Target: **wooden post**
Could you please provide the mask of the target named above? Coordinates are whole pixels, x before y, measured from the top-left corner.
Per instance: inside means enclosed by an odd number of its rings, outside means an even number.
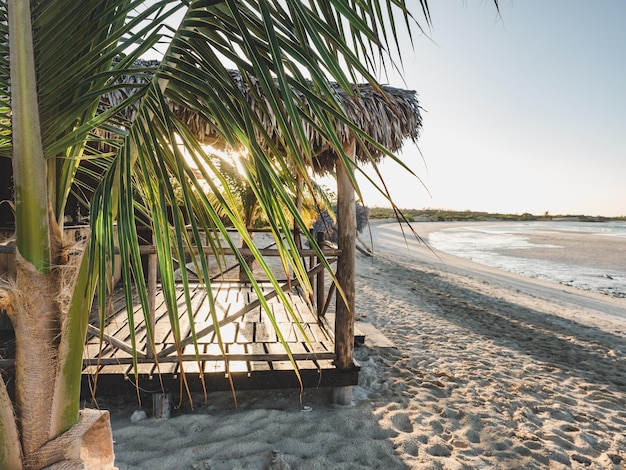
[[[155,320],[156,299],[157,283],[157,255],[153,253],[148,255],[148,280],[147,282],[148,296],[149,316],[151,329],[154,335],[156,321]],[[147,344],[146,353],[148,357],[155,357],[155,351],[154,351],[149,337],[147,335],[146,340]],[[182,269],[186,269],[184,263]]]
[[[301,176],[298,172],[296,175],[296,188],[297,190],[295,202],[296,208],[299,215],[302,216],[303,198],[303,194],[302,189],[303,181]],[[292,234],[295,245],[298,250],[302,250],[302,243],[301,230],[299,226],[298,226],[294,216],[293,230]],[[300,257],[305,266],[306,266],[306,261],[305,257]],[[293,277],[295,280],[295,271]]]
[[[325,303],[325,270],[322,268],[316,276],[316,284],[315,288],[316,292],[316,307],[318,323],[325,315],[324,305]],[[316,232],[316,240],[319,247],[322,248],[324,243],[324,232]],[[321,260],[318,260],[317,264],[321,264]]]
[[[171,397],[170,393],[164,392],[166,393],[156,393],[152,395],[153,401],[153,418],[158,419],[169,419],[171,415]]]
[[[347,371],[353,369],[355,289],[356,215],[355,210],[355,192],[348,171],[342,162],[338,161],[336,165],[337,191],[337,208],[338,248],[342,251],[337,263],[337,281],[343,292],[343,297],[338,290],[336,298],[335,337],[336,369]],[[352,386],[334,388],[333,401],[338,404],[347,405],[351,403],[352,393]],[[354,159],[356,146],[355,140],[353,138],[344,148],[345,153],[350,159]]]
[[[300,216],[302,215],[303,201],[303,182],[301,174],[296,174],[296,182],[297,190],[295,203],[297,211]],[[294,218],[293,230],[293,234],[295,243],[298,248],[302,248],[302,242],[300,234],[301,232],[299,227],[296,223]]]
[[[313,254],[309,256],[309,260],[308,269],[313,269],[313,268],[318,262],[317,257]],[[309,236],[314,240],[318,240],[316,237],[316,233],[314,230],[314,228],[310,228],[309,232]],[[309,247],[312,249],[315,247],[311,246]],[[319,247],[323,246],[318,243]]]

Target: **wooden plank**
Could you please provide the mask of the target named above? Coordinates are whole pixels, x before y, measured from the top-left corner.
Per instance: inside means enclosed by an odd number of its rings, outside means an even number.
[[[169,319],[168,311],[161,293],[157,294],[157,300],[158,304],[155,311],[155,318],[154,341],[156,345],[168,342],[173,342],[173,335]],[[145,326],[141,317],[136,317],[136,332],[143,331],[144,335],[144,342],[146,333]],[[140,310],[136,313],[143,315]]]
[[[291,351],[294,356],[301,354],[310,354],[310,353],[307,347],[301,343],[290,343],[289,346]],[[305,360],[296,360],[297,365],[300,370],[307,369],[318,369],[318,365],[314,359],[309,359]]]
[[[266,343],[276,345],[276,352],[272,353],[265,352],[257,353],[244,352],[240,353],[227,354],[225,359],[221,353],[201,353],[198,357],[194,354],[184,355],[182,357],[174,356],[168,356],[161,358],[158,365],[171,364],[176,364],[181,360],[184,362],[193,362],[199,359],[202,361],[213,361],[222,363],[226,360],[233,361],[289,361],[289,356],[280,343]],[[132,358],[120,358],[110,357],[108,358],[92,358],[84,359],[83,363],[85,367],[95,365],[132,365]],[[323,350],[311,350],[305,346],[306,353],[293,353],[294,360],[326,359],[330,360],[334,359],[334,352]],[[137,360],[141,364],[155,364],[150,357]],[[244,348],[251,346],[254,342],[249,345],[237,345]],[[213,345],[206,345],[209,347]]]
[[[292,335],[293,341],[298,342],[304,343],[315,342],[315,339],[312,334],[310,328],[310,324],[306,323],[299,325],[303,328],[300,328],[297,324],[293,323],[292,326]]]
[[[236,339],[236,343],[241,344],[245,344],[254,342],[254,323],[246,322],[239,325],[238,331]]]
[[[130,343],[130,327],[126,310],[122,309],[115,316],[110,317],[105,329],[105,333],[109,334],[110,336],[114,337],[123,342]],[[132,313],[135,323],[135,331],[140,330],[143,322],[143,315],[140,304],[136,303],[133,307],[134,309]],[[142,338],[136,338],[139,340]]]
[[[294,370],[294,368],[290,361],[286,360],[280,361],[272,361],[271,366],[273,370]],[[283,346],[275,342],[270,343],[266,343],[266,348],[269,354],[285,354],[285,350]]]
[[[240,298],[243,305],[247,305],[259,299],[258,297],[250,285],[246,284],[240,290]],[[252,323],[260,321],[262,313],[261,311],[262,309],[260,307],[246,312],[242,318],[243,321]]]
[[[230,323],[220,327],[221,338],[223,343],[234,343],[237,336],[238,328],[239,327],[238,323]]]
[[[104,324],[106,328],[114,321],[119,323],[118,318],[127,319],[124,290],[120,288],[115,289],[107,303],[107,308],[111,309],[105,313],[104,318]],[[90,322],[96,325],[100,326],[100,315],[97,295],[90,313]],[[131,294],[131,300],[135,305],[140,301],[134,290]]]
[[[97,372],[97,375],[120,375],[125,377],[128,369],[128,365],[104,365],[106,366],[101,366]]]
[[[142,375],[146,376],[150,379],[157,378],[164,375],[178,375],[178,363],[160,363],[157,365],[151,365],[153,366],[150,372]]]
[[[326,373],[326,371],[333,371],[336,369],[335,364],[333,360],[316,360],[317,364],[319,368],[323,371],[322,374]]]
[[[248,372],[248,362],[244,360],[229,360],[229,370],[231,373],[240,372]],[[245,354],[246,352],[245,346],[241,344],[228,344],[228,354]]]
[[[370,347],[390,348],[394,348],[395,346],[393,342],[371,324],[366,322],[356,322],[355,327],[360,333],[364,335],[365,340],[365,344]]]
[[[115,348],[120,349],[132,355],[133,349],[132,345],[131,345],[119,340],[113,336],[108,335],[107,333],[103,333],[102,336],[103,341],[108,344]],[[91,325],[88,325],[88,330],[90,334],[94,335],[98,341],[99,345],[99,339],[100,331],[95,327]],[[139,353],[138,355],[143,356],[143,353]]]
[[[274,317],[275,321],[279,323],[290,323],[291,319],[287,311],[287,307],[277,301],[270,303],[271,312]],[[268,312],[261,307],[261,321],[270,323]]]
[[[232,322],[240,318],[247,312],[259,306],[261,301],[255,301],[234,313],[229,315],[219,322],[219,326]],[[296,279],[290,283],[285,284],[280,288],[284,290],[294,287],[299,283]],[[264,295],[266,301],[277,296],[277,292],[273,290]],[[214,329],[212,325],[200,331],[198,334],[202,335]],[[174,348],[170,347],[163,350],[160,354],[165,355],[173,352]],[[191,338],[187,338],[183,341],[183,345],[191,342]],[[317,266],[312,270],[314,271],[319,268]],[[312,275],[315,272],[308,272]]]
[[[191,291],[191,300],[190,302],[192,310],[192,315],[195,323],[210,321],[210,309],[208,295],[205,287],[200,284],[195,284]]]
[[[212,324],[212,320],[210,317],[210,308],[208,304],[208,297],[203,286],[199,284],[194,284],[190,293],[190,303],[192,310],[196,334],[205,325]],[[189,315],[187,311],[186,301],[182,287],[177,294],[179,315],[178,318],[181,340],[191,337],[191,325]],[[164,331],[168,333],[157,336],[157,342],[173,344],[174,340],[166,308],[157,321],[157,330],[160,332]],[[198,341],[204,340],[203,336],[197,336]],[[198,325],[202,325],[199,329]]]
[[[275,331],[272,325],[268,322],[259,322],[254,324],[255,328],[254,333],[254,342],[259,343],[275,343],[277,340],[277,336]]]
[[[314,312],[310,309],[308,304],[298,295],[292,294],[290,297],[290,301],[293,306],[294,313],[296,318],[299,322],[303,323],[312,322],[316,322],[316,318]]]
[[[101,346],[98,339],[96,339],[96,342],[86,344],[84,348],[83,357],[86,358],[97,358],[98,356],[102,358],[113,358],[117,357],[122,358],[130,358],[131,354],[127,352],[120,349],[116,348],[105,342],[103,342]]]
[[[250,371],[267,371],[271,370],[269,362],[265,360],[248,360]],[[263,343],[251,343],[246,345],[247,351],[249,353],[257,355],[260,357],[267,355],[267,352]]]
[[[300,384],[296,379],[294,372],[290,370],[280,371],[268,370],[255,372],[248,374],[233,374],[232,377],[236,390],[261,390],[283,388],[299,388]],[[354,385],[358,384],[358,369],[355,368],[347,373],[338,371],[334,369],[324,370],[320,373],[316,370],[302,369],[301,373],[305,388],[332,387]],[[202,379],[194,374],[187,374],[187,382],[192,392],[204,392],[203,384],[206,385],[206,389],[216,391],[229,391],[231,386],[229,381],[222,372],[214,374],[204,374]],[[137,390],[131,380],[119,375],[101,374],[98,380],[98,392],[105,390],[114,390],[117,395],[126,395],[132,399],[136,396]],[[173,374],[162,374],[159,378],[156,374],[152,378],[140,375],[138,385],[142,393],[156,393],[164,390],[175,390],[179,388],[179,379]],[[83,395],[87,400],[90,395],[87,375],[83,377]]]
[[[137,369],[137,374],[141,375],[145,375],[151,378],[154,374],[155,365],[151,363],[140,363],[136,365]],[[134,379],[135,373],[135,368],[131,365],[126,369],[126,373],[131,379]],[[163,366],[168,367],[168,365],[160,365],[161,369]]]
[[[324,341],[331,341],[331,338],[328,333],[327,330],[316,323],[310,323],[306,325],[308,326],[307,335],[310,331],[311,335],[310,337],[311,341],[319,342]]]
[[[249,297],[246,292],[247,286],[243,284],[236,286],[231,286],[230,290],[231,294],[229,297],[229,302],[231,310],[237,310],[249,303],[248,300]]]
[[[257,251],[265,257],[279,257],[280,253],[278,249],[274,248],[257,248]],[[153,245],[141,245],[139,248],[140,253],[144,255],[152,254],[156,253],[156,247]],[[339,249],[324,247],[322,249],[326,257],[338,256],[341,253]],[[299,249],[298,252],[301,257],[315,256],[318,253],[312,249]],[[235,261],[234,251],[228,247],[222,247],[222,251],[228,262],[228,257]],[[248,248],[239,248],[238,251],[244,256],[254,256],[254,253]],[[185,253],[198,253],[199,251],[198,247],[194,247],[190,250],[185,248]],[[213,248],[209,246],[203,246],[202,248],[204,252],[212,252]],[[7,249],[1,252],[14,252],[15,248],[7,247]]]
[[[155,343],[174,343],[174,334],[171,328],[169,317],[170,313],[168,309],[163,291],[161,290],[157,296],[158,307],[155,314],[156,318],[155,339]],[[189,325],[185,295],[183,289],[176,289],[175,294],[179,325],[180,329],[181,339],[188,335]],[[193,295],[193,288],[189,295]],[[141,320],[139,324],[144,324]]]
[[[203,369],[203,365],[201,360],[200,363],[196,360],[192,361],[186,361],[184,367],[186,373],[195,373],[199,374]],[[196,356],[196,351],[194,345],[186,345],[183,350],[183,354],[190,356]],[[198,351],[201,355],[206,352],[206,344],[198,344]]]
[[[278,327],[283,337],[286,342],[299,342],[296,335],[294,325],[291,323],[278,323]]]
[[[212,286],[219,304],[224,307],[218,314],[220,319],[232,321],[234,316],[227,311],[234,306],[243,305],[246,310],[242,315],[241,308],[233,322],[222,326],[221,330],[225,340],[232,377],[238,388],[297,386],[293,367],[282,345],[277,342],[277,337],[266,313],[262,312],[257,299],[249,284],[234,282],[216,283]],[[282,319],[279,326],[289,344],[308,387],[326,383],[345,385],[355,380],[356,373],[337,375],[333,361],[335,354],[331,333],[317,323],[317,319],[300,296],[288,290],[286,294],[297,315],[304,323],[304,334],[293,325],[284,305],[275,297],[268,300],[276,317]],[[196,328],[205,329],[206,337],[200,338],[201,356],[201,366],[210,391],[214,386],[220,389],[231,386],[225,376],[226,367],[215,338],[210,319],[208,301],[203,289],[199,287],[191,292],[191,301]],[[150,358],[141,358],[140,383],[145,383],[152,388],[160,386],[160,380],[173,380],[181,374],[175,351],[169,341],[156,346],[162,352],[169,349],[171,356],[159,358],[160,379],[153,363],[145,362]],[[133,380],[129,354],[108,345],[103,352],[102,365],[97,369],[100,374],[132,374],[128,377],[129,387]],[[183,318],[183,361],[188,380],[196,386],[200,384],[200,370],[189,338],[191,329],[187,320]],[[171,333],[161,290],[159,292],[160,309],[156,329],[163,328],[163,339],[171,340]],[[128,328],[123,307],[109,323],[116,335],[128,335]],[[141,309],[136,304],[134,314],[137,319],[139,334],[145,336]],[[98,338],[91,338],[87,354],[94,357],[99,349]],[[180,315],[186,317],[186,306],[181,291],[176,291],[180,307]],[[85,364],[85,372],[94,372],[98,366],[88,360]],[[261,285],[262,290],[271,290],[271,286],[266,283]],[[256,301],[256,306],[252,308],[247,307],[249,301]],[[318,371],[318,367],[326,368],[321,375]],[[312,344],[306,343],[307,336]],[[143,380],[153,380],[149,384]]]
[[[225,373],[226,370],[225,365],[223,360],[208,360],[204,362],[204,372],[207,373],[217,373],[215,372]],[[206,345],[206,354],[222,355],[218,344],[213,343]]]

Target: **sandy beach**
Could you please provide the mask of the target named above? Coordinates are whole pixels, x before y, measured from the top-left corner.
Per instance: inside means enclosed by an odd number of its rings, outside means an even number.
[[[187,404],[166,420],[150,418],[133,423],[130,418],[137,405],[126,398],[101,400],[99,405],[111,411],[116,458],[118,469],[277,469],[620,469],[626,467],[626,301],[565,286],[524,278],[430,250],[406,231],[406,239],[397,224],[373,224],[372,229],[374,257],[357,256],[357,321],[373,324],[395,347],[380,347],[368,341],[354,351],[362,369],[351,407],[330,405],[329,390],[306,390],[302,398],[306,411],[302,411],[298,391],[238,392],[239,411],[235,411],[230,393],[210,393],[206,404],[198,396],[193,413]],[[422,238],[442,225],[421,223],[414,226]],[[152,403],[143,403],[149,414]]]

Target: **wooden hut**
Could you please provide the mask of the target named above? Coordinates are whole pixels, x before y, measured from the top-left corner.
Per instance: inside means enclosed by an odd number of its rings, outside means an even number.
[[[159,299],[154,251],[147,245],[145,252],[148,259],[148,284],[151,290],[151,313],[157,333],[162,341],[160,351],[151,351],[148,345],[139,353],[140,387],[153,390],[176,379],[185,370],[189,387],[194,384],[212,389],[227,388],[233,384],[238,388],[254,388],[296,386],[300,384],[273,334],[266,331],[259,300],[250,296],[250,290],[240,283],[229,282],[218,285],[223,290],[224,326],[230,322],[233,335],[225,353],[209,340],[202,342],[200,356],[190,345],[192,340],[184,339],[182,359],[172,346],[165,320],[161,325],[161,317],[167,318]],[[301,315],[308,338],[302,338],[299,332],[285,321],[285,336],[294,338],[290,345],[305,386],[330,386],[336,388],[335,400],[340,403],[350,402],[350,386],[356,384],[358,368],[353,361],[355,293],[355,195],[348,172],[343,164],[335,165],[339,157],[312,127],[307,126],[308,134],[315,156],[311,164],[316,173],[336,173],[339,222],[337,248],[326,252],[326,256],[337,261],[336,277],[344,295],[337,296],[334,325],[328,326],[322,321],[329,297],[324,295],[322,264],[312,258],[309,274],[317,288],[317,315],[296,298],[292,279],[284,284]],[[417,140],[422,122],[416,92],[385,86],[380,90],[367,84],[355,86],[352,96],[336,86],[336,97],[354,125],[372,137],[378,143],[392,152],[399,150],[406,139]],[[118,380],[132,378],[132,357],[127,342],[128,324],[123,322],[116,326],[114,320],[126,316],[122,306],[118,311],[123,314],[110,319],[103,336],[107,344],[103,349],[96,338],[101,333],[95,325],[90,327],[92,335],[86,351],[85,374],[98,373],[100,389],[119,385]],[[336,130],[345,153],[352,161],[362,164],[378,161],[384,156],[380,149],[359,139],[348,125],[339,123]],[[200,140],[219,146],[220,142],[212,125],[187,109],[173,106],[175,113],[187,123]],[[252,104],[261,91],[250,89],[256,85],[254,80],[245,80],[234,70],[231,76]],[[215,333],[210,325],[196,325],[200,336],[209,338]],[[104,98],[105,103],[113,103],[125,97],[124,89]],[[198,311],[202,311],[202,292],[198,291],[194,296]],[[0,187],[7,188],[10,176],[3,171]],[[269,120],[265,125],[270,137],[275,130]],[[302,256],[313,256],[315,252],[303,250]],[[263,255],[272,256],[271,250],[265,250]],[[237,375],[236,364],[241,367],[241,374]],[[269,291],[266,297],[271,298],[276,295]],[[133,119],[131,109],[127,119]]]

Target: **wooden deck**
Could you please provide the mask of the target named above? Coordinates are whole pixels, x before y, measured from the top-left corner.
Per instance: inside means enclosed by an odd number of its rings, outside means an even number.
[[[90,323],[84,357],[83,392],[89,396],[97,377],[97,394],[111,394],[136,393],[136,385],[144,392],[179,391],[183,369],[188,387],[193,391],[229,390],[233,385],[237,390],[300,387],[300,381],[267,313],[262,307],[250,283],[239,283],[235,264],[227,270],[235,278],[229,278],[223,273],[213,279],[212,288],[224,351],[220,349],[206,292],[201,285],[191,285],[191,315],[186,311],[183,288],[177,286],[179,312],[181,355],[177,352],[161,287],[157,283],[157,268],[154,247],[142,246],[146,258],[148,291],[152,322],[155,333],[155,351],[148,347],[145,320],[138,299],[134,299],[133,321],[137,346],[137,376],[133,367],[130,327],[122,288],[118,289],[111,298],[111,308],[102,331],[96,326],[100,324],[95,311]],[[294,281],[281,283],[295,315],[303,328],[299,329],[262,274],[258,278],[282,338],[288,345],[297,366],[304,387],[343,387],[357,384],[359,368],[356,364],[339,370],[334,366],[337,358],[333,325],[329,326],[324,318],[333,297],[334,284],[324,282],[324,271],[312,250],[302,250],[303,259],[308,259],[310,280],[316,291],[313,311]],[[8,322],[0,331],[0,369],[9,375],[14,363],[15,347],[12,332]],[[260,250],[277,264],[277,273],[283,269],[274,251],[269,246]],[[323,249],[332,264],[341,252],[335,249]],[[0,246],[0,252],[5,258],[14,256],[12,246]],[[191,337],[193,326],[200,350],[195,351]],[[263,236],[258,235],[259,242],[263,248]]]
[[[97,393],[135,393],[136,378],[141,391],[179,390],[182,367],[189,387],[193,390],[229,390],[232,382],[236,390],[300,387],[292,364],[274,329],[267,313],[260,305],[256,294],[249,283],[231,282],[219,282],[213,284],[217,321],[226,323],[220,327],[225,355],[221,351],[213,325],[207,295],[202,285],[195,285],[191,293],[192,315],[199,348],[197,355],[191,340],[191,327],[182,289],[177,290],[179,303],[183,362],[179,361],[162,291],[158,288],[155,299],[155,355],[146,344],[146,327],[144,317],[138,302],[133,315],[139,352],[138,376],[135,377],[130,350],[129,324],[121,290],[113,297],[112,313],[108,318],[103,332],[105,341],[101,344],[97,330],[92,326],[85,350],[84,390],[89,391],[91,382],[97,374]],[[297,328],[284,305],[272,294],[273,290],[268,283],[261,283],[281,335],[289,346],[305,387],[333,387],[355,385],[358,380],[358,365],[348,372],[341,372],[335,369],[334,334],[324,320],[318,321],[297,287],[286,291],[286,295],[303,329]]]

